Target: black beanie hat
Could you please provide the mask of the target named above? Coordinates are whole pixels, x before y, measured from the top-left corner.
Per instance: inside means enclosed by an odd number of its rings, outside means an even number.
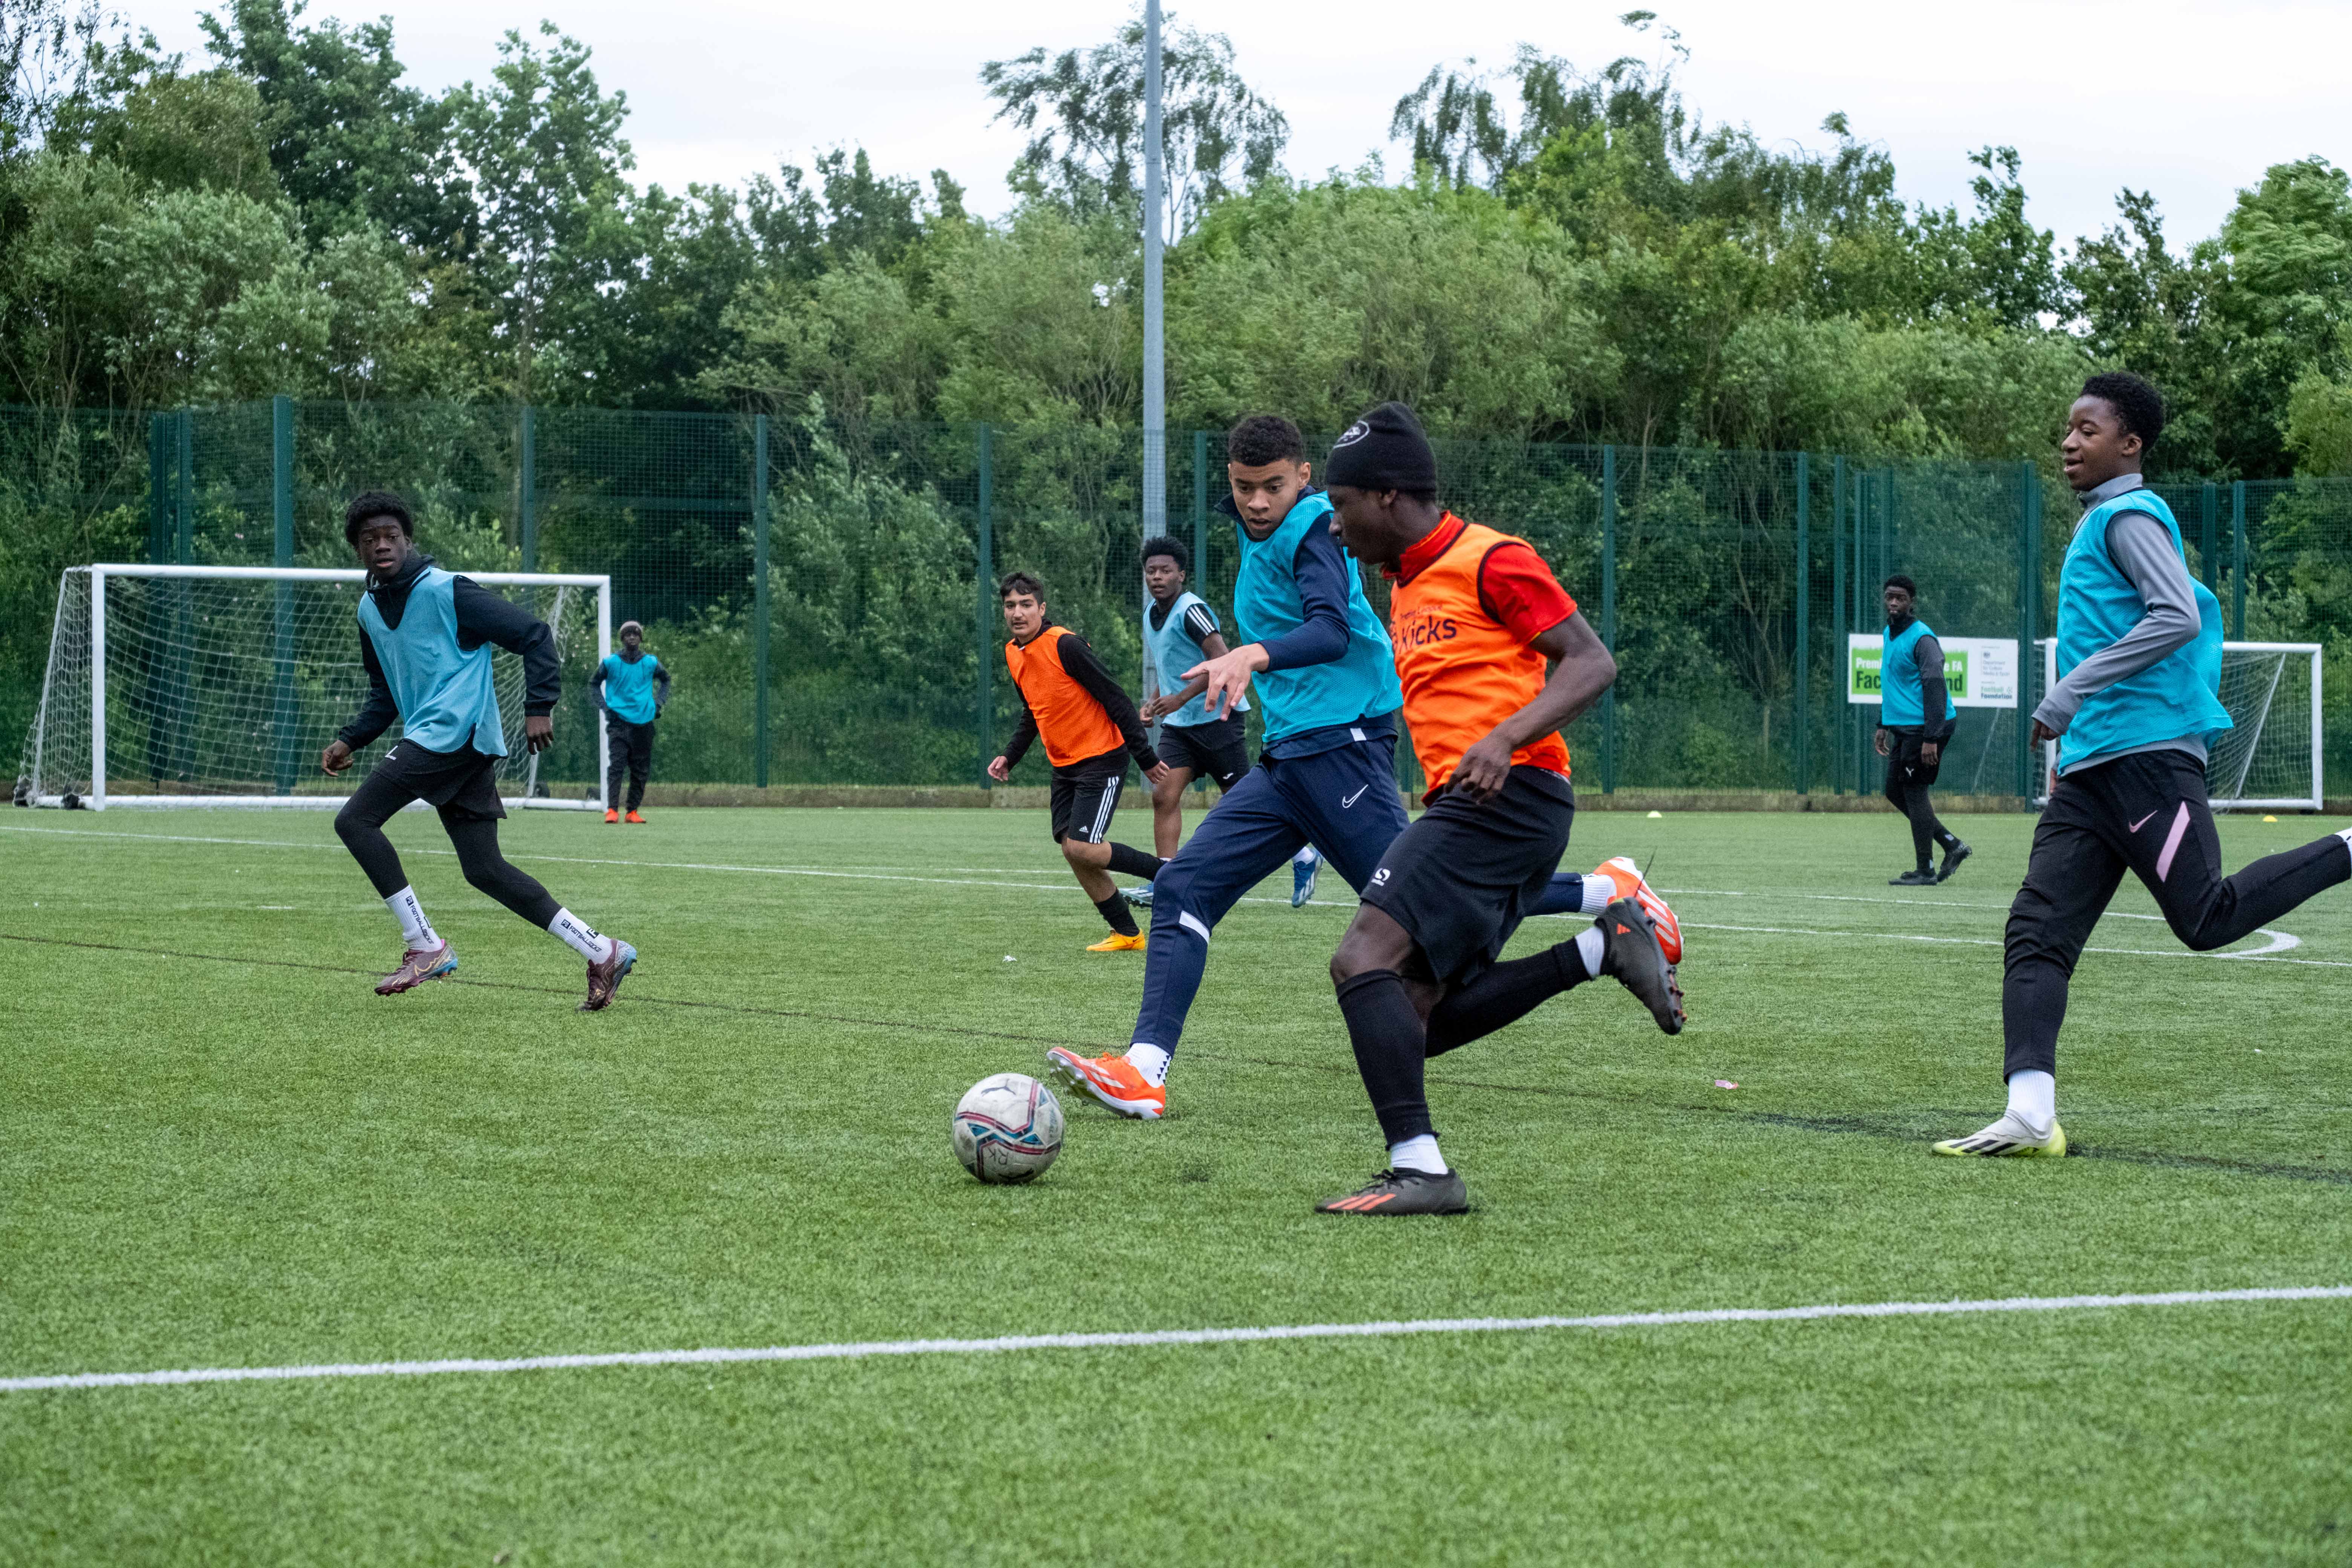
[[[1337,439],[1324,474],[1325,484],[1376,490],[1434,491],[1438,486],[1435,456],[1413,411],[1402,402],[1387,402],[1364,414]]]

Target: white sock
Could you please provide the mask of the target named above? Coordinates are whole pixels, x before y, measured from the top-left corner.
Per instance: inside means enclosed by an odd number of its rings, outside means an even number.
[[[406,944],[411,950],[432,950],[441,942],[426,918],[412,887],[404,887],[383,900],[399,921]]]
[[[1156,1045],[1139,1042],[1131,1045],[1125,1054],[1127,1060],[1135,1067],[1147,1083],[1155,1088],[1163,1087],[1171,1061],[1171,1053]]]
[[[1599,915],[1619,896],[1614,880],[1606,875],[1591,874],[1583,879],[1581,913],[1589,915]]]
[[[1310,846],[1299,851],[1293,858],[1296,863],[1304,866],[1313,866],[1319,858],[1319,852]]]
[[[2054,1120],[2054,1078],[2051,1073],[2036,1069],[2026,1069],[2011,1074],[2008,1080],[2008,1111],[2041,1136],[2046,1136]]]
[[[2337,835],[2347,845],[2348,854],[2352,854],[2352,828],[2347,828],[2340,831]]]
[[[547,929],[592,963],[602,963],[614,952],[612,939],[599,933],[566,909],[560,909]]]
[[[1598,924],[1585,928],[1573,941],[1589,976],[1598,977],[1602,972],[1601,967],[1606,947],[1606,938]]]
[[[1433,1134],[1423,1133],[1390,1146],[1389,1154],[1391,1168],[1400,1171],[1412,1171],[1433,1174],[1446,1173],[1448,1168],[1440,1152],[1438,1142]]]

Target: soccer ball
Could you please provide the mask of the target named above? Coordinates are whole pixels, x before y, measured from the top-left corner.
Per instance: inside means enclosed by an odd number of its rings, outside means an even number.
[[[1032,1077],[1010,1072],[992,1076],[973,1086],[961,1100],[951,1118],[952,1142],[958,1159],[980,1182],[991,1184],[1024,1184],[1045,1172],[1058,1156],[1064,1137],[1064,1113],[1052,1092]]]

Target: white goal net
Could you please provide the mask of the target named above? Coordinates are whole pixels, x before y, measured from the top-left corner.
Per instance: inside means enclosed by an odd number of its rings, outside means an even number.
[[[13,795],[17,805],[100,809],[131,805],[335,806],[400,735],[398,725],[359,754],[354,768],[336,778],[321,772],[319,754],[368,696],[355,612],[364,576],[361,571],[100,564],[66,570],[60,583],[47,671]],[[603,576],[470,572],[465,575],[526,605],[552,627],[571,692],[583,692],[590,661],[610,650],[610,579]],[[589,806],[590,800],[550,798],[523,741],[522,661],[499,649],[492,666],[509,752],[500,769],[500,792],[511,805]],[[593,742],[599,799],[605,755],[600,724]]]
[[[2212,744],[2207,769],[2209,795],[2216,810],[2323,810],[2322,645],[2225,641],[2220,698],[2235,724]],[[2042,692],[2057,680],[2055,639],[2040,640]],[[2056,746],[2045,746],[2043,795],[2045,799],[2056,761]]]

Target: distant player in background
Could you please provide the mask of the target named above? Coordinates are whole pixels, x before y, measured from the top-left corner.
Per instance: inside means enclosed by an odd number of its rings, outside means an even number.
[[[1230,791],[1249,768],[1244,735],[1245,699],[1223,718],[1211,718],[1202,699],[1205,677],[1186,679],[1182,673],[1228,651],[1213,610],[1185,586],[1191,564],[1190,550],[1180,541],[1163,536],[1146,541],[1142,553],[1143,576],[1152,602],[1144,612],[1144,638],[1160,692],[1140,710],[1145,721],[1161,721],[1158,750],[1169,771],[1153,789],[1155,849],[1162,858],[1174,856],[1181,839],[1181,794],[1197,776],[1214,780],[1221,792]],[[1131,901],[1149,904],[1149,887],[1129,890]]]
[[[1329,969],[1358,1064],[1387,1143],[1390,1166],[1363,1189],[1318,1205],[1322,1213],[1379,1215],[1462,1212],[1465,1184],[1441,1155],[1424,1090],[1424,1059],[1499,1030],[1559,993],[1604,974],[1618,979],[1671,1035],[1685,1026],[1677,978],[1644,901],[1621,897],[1573,939],[1526,958],[1498,963],[1508,938],[1549,892],[1575,816],[1568,749],[1558,730],[1596,702],[1616,677],[1615,661],[1536,552],[1522,540],[1461,519],[1437,505],[1432,451],[1412,410],[1393,402],[1373,409],[1342,436],[1327,469],[1337,530],[1353,557],[1379,565],[1392,583],[1390,616],[1407,724],[1427,781],[1426,811],[1383,852]]]
[[[550,744],[561,679],[553,637],[547,625],[519,605],[438,566],[413,548],[414,523],[405,505],[392,495],[369,491],[347,508],[346,535],[369,579],[358,607],[361,653],[371,691],[360,712],[321,752],[323,771],[336,776],[351,767],[354,754],[399,720],[404,731],[338,813],[335,829],[399,921],[406,942],[403,963],[375,989],[389,995],[456,971],[457,956],[428,922],[382,825],[418,798],[435,805],[468,883],[582,953],[587,963],[586,1012],[605,1008],[638,957],[635,947],[599,933],[554,900],[539,882],[509,863],[499,850],[497,822],[507,814],[496,789],[497,765],[507,751],[492,677],[493,645],[524,659],[526,745],[535,754]]]
[[[1049,620],[1043,586],[1034,576],[1015,571],[1000,583],[1001,605],[1011,637],[1004,649],[1008,668],[1024,700],[1024,712],[1008,747],[986,769],[992,778],[1004,782],[1035,740],[1042,739],[1051,765],[1051,831],[1077,880],[1113,932],[1087,952],[1142,951],[1146,941],[1108,872],[1138,876],[1150,883],[1165,863],[1158,858],[1110,841],[1105,837],[1123,788],[1129,754],[1155,789],[1169,771],[1152,747],[1135,704],[1081,637]]]
[[[1934,1145],[1944,1155],[2060,1157],[2068,1145],[2053,1108],[2056,1049],[2074,964],[2128,868],[2149,890],[2177,937],[2197,952],[2224,947],[2352,876],[2352,828],[2259,860],[2225,879],[2205,775],[2210,738],[2234,726],[2219,698],[2223,632],[2218,600],[2189,574],[2177,519],[2142,479],[2143,459],[2166,423],[2157,388],[2127,373],[2091,376],[2069,413],[2062,450],[2063,471],[2084,509],[2061,568],[2057,627],[2058,681],[2033,713],[2033,742],[2058,742],[2057,781],[2034,834],[2028,872],[2007,921],[2002,1004],[2008,1105],[2000,1118],[1974,1133]],[[2242,1032],[2252,1020],[2215,1018],[2214,1027]]]
[[[640,825],[646,820],[639,812],[649,776],[656,721],[669,697],[672,675],[658,658],[643,651],[644,633],[641,624],[630,619],[620,626],[621,650],[602,659],[592,680],[592,691],[608,723],[607,805],[604,819],[608,825],[621,820],[622,776],[625,765],[627,774],[626,821]]]
[[[1916,867],[1890,881],[1898,886],[1933,885],[1948,879],[1972,850],[1937,819],[1928,794],[1937,776],[1942,751],[1957,727],[1957,710],[1948,693],[1942,647],[1932,628],[1916,616],[1916,585],[1907,575],[1888,577],[1882,592],[1887,624],[1883,631],[1880,672],[1882,712],[1874,738],[1877,752],[1887,759],[1885,795],[1910,822]],[[1947,853],[1940,873],[1932,866],[1932,849],[1940,844]]]

